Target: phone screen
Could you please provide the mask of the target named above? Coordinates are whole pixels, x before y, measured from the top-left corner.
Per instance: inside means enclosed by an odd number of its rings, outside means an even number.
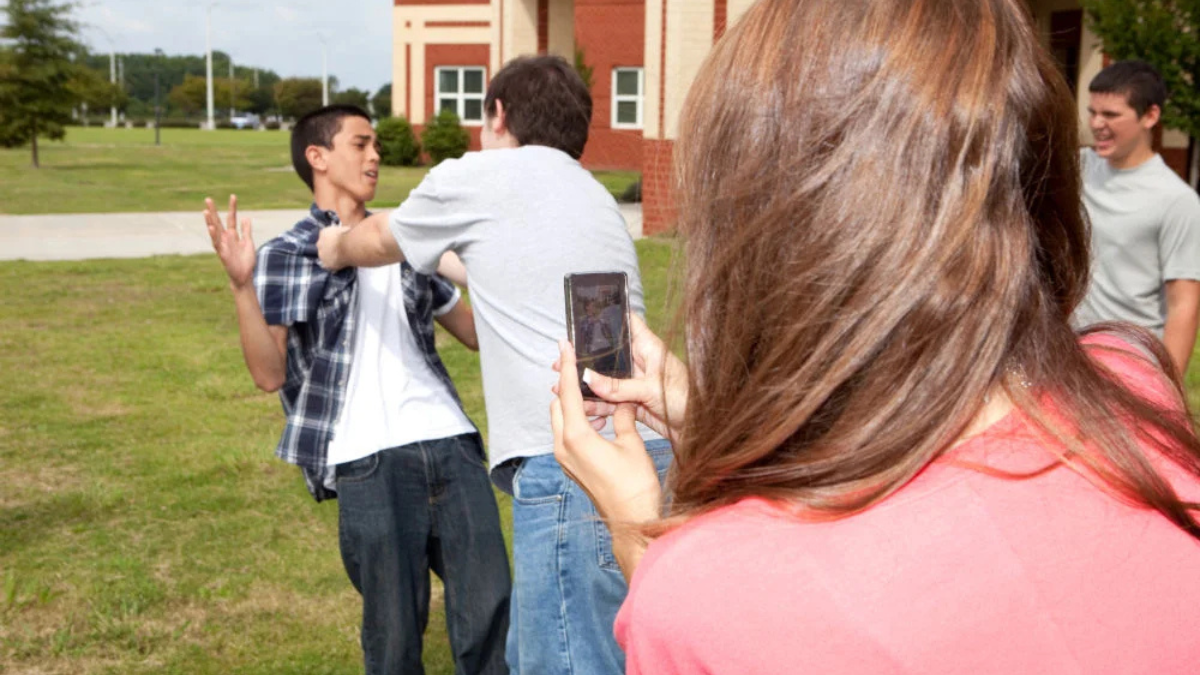
[[[582,377],[583,371],[588,368],[598,373],[619,378],[629,378],[632,374],[630,341],[628,287],[626,274],[622,272],[571,274],[564,278],[566,308],[569,338],[576,350],[578,374]],[[581,389],[585,398],[597,398],[581,379]]]

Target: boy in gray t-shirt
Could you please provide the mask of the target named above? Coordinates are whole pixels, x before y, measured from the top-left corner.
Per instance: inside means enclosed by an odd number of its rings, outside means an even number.
[[[1089,114],[1096,148],[1082,150],[1081,159],[1085,206],[1092,224],[1092,255],[1091,282],[1087,295],[1076,311],[1072,322],[1081,327],[1103,321],[1120,320],[1148,328],[1162,338],[1180,372],[1185,372],[1194,346],[1200,312],[1200,214],[1200,197],[1164,163],[1152,147],[1152,128],[1158,123],[1166,93],[1160,76],[1146,63],[1128,61],[1115,63],[1099,73],[1090,85]]]
[[[622,673],[625,661],[611,630],[627,586],[612,554],[610,536],[584,492],[563,473],[554,458],[549,409],[557,376],[549,367],[558,357],[558,341],[566,337],[563,278],[566,273],[622,270],[629,277],[632,311],[644,313],[637,253],[613,198],[578,162],[586,143],[592,108],[590,93],[573,69],[560,57],[525,57],[509,62],[491,81],[485,101],[486,121],[480,137],[484,150],[436,166],[396,210],[360,223],[352,232],[324,229],[319,245],[322,263],[331,268],[380,265],[406,258],[417,271],[433,270],[445,251],[455,250],[465,265],[479,337],[493,482],[513,495],[513,556],[515,573],[506,659],[513,673]],[[647,428],[638,429],[661,472],[669,461],[670,445]]]

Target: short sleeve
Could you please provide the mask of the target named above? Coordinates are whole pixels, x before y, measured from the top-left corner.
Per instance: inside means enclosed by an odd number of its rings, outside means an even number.
[[[1174,199],[1164,212],[1163,222],[1159,238],[1160,263],[1162,268],[1164,281],[1176,279],[1200,280],[1200,197],[1193,193],[1185,193]]]
[[[482,219],[470,197],[474,190],[473,179],[462,160],[447,160],[430,172],[399,207],[392,212],[389,218],[389,228],[404,254],[405,258],[416,271],[431,275],[436,271],[442,255],[447,250],[458,250],[470,227]]]
[[[440,317],[451,311],[461,298],[461,293],[457,287],[440,275],[435,274],[430,277],[430,283],[432,295],[433,316]]]
[[[260,305],[267,324],[285,326],[311,321],[320,305],[327,274],[295,244],[282,239],[275,239],[263,246],[258,250],[254,282]]]

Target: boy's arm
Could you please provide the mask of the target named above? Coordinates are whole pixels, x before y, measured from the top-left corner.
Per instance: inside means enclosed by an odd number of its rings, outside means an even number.
[[[447,251],[442,255],[437,269],[437,273],[465,289],[468,287],[468,282],[466,268],[462,261],[456,252],[452,251]]]
[[[1192,354],[1200,321],[1200,281],[1184,279],[1176,279],[1165,282],[1166,314],[1163,337],[1163,341],[1181,377],[1186,375],[1189,360]]]
[[[379,212],[365,219],[352,228],[340,227],[325,227],[320,233],[317,245],[321,265],[327,269],[335,271],[347,267],[377,267],[403,261],[404,256],[388,226],[389,212]]]
[[[265,321],[255,290],[252,286],[233,289],[237,310],[240,336],[244,360],[257,387],[265,392],[274,392],[281,388],[286,380],[286,355],[287,327],[268,325]]]
[[[472,308],[460,298],[449,311],[436,318],[437,322],[443,326],[448,332],[470,350],[478,351],[478,342]]]
[[[277,391],[286,380],[286,350],[287,328],[282,326],[270,326],[266,323],[253,284],[253,275],[256,262],[256,256],[249,218],[241,222],[241,233],[237,228],[237,199],[231,195],[228,221],[231,227],[225,228],[211,199],[206,199],[205,219],[213,246],[230,280],[230,287],[235,299],[243,357],[257,387],[265,391]]]

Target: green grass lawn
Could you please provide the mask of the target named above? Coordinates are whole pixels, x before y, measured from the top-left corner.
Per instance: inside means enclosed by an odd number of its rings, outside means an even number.
[[[242,365],[234,312],[224,275],[214,255],[133,260],[46,263],[0,262],[4,330],[0,332],[0,371],[8,375],[0,399],[0,673],[352,674],[362,671],[358,639],[360,600],[346,578],[337,550],[336,504],[312,502],[297,471],[272,456],[283,421],[277,396],[257,391]],[[474,420],[485,426],[477,356],[440,334],[441,352]],[[671,241],[639,241],[652,325],[661,326]],[[438,592],[425,643],[428,673],[453,673]],[[505,530],[511,525],[508,499],[500,499]]]
[[[312,196],[292,171],[287,133],[276,131],[161,129],[162,146],[155,146],[153,129],[115,129],[71,127],[64,142],[40,141],[41,169],[32,169],[29,147],[0,151],[0,214],[185,211],[203,209],[203,197],[237,192],[245,209],[306,208]],[[382,167],[375,208],[398,205],[423,177],[428,168]],[[594,172],[599,180],[617,197],[638,177],[634,172]]]

